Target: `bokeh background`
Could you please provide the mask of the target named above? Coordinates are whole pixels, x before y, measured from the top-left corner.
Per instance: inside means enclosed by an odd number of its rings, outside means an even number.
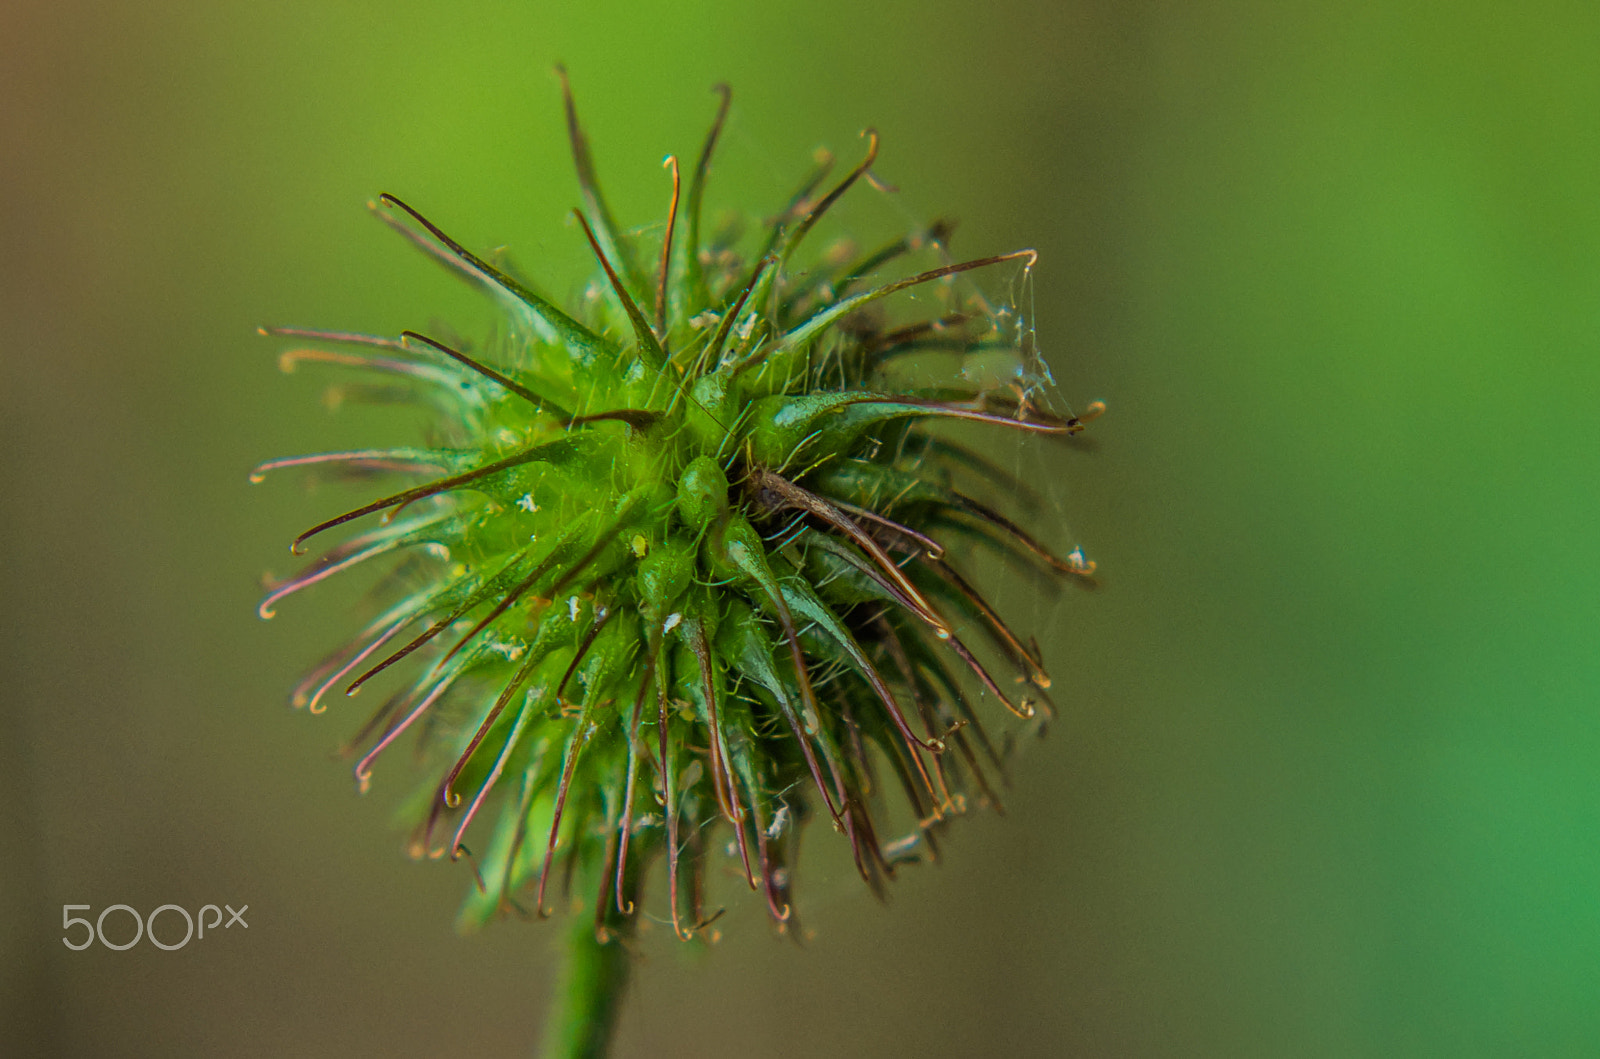
[[[943,868],[909,871],[881,907],[821,854],[801,883],[812,938],[802,949],[770,937],[752,901],[730,913],[724,942],[697,957],[650,938],[618,1038],[622,1056],[1583,1055],[1600,1053],[1600,159],[1600,18],[1592,4],[1009,2],[464,4],[9,1],[0,10],[0,842],[0,1051],[23,1056],[527,1055],[553,978],[555,928],[511,922],[463,940],[450,927],[467,868],[405,861],[387,819],[402,782],[360,798],[331,752],[358,717],[290,713],[282,691],[341,625],[332,594],[256,619],[257,583],[316,504],[286,480],[249,488],[244,471],[265,456],[397,433],[389,419],[322,410],[315,380],[278,374],[258,322],[397,329],[441,317],[470,335],[487,311],[366,216],[365,199],[389,189],[425,206],[472,246],[508,245],[528,270],[558,279],[586,271],[551,64],[570,65],[605,180],[625,220],[653,220],[664,196],[660,157],[697,148],[721,79],[737,96],[715,200],[761,211],[822,142],[851,157],[870,123],[908,216],[960,215],[957,249],[970,255],[1035,245],[1038,332],[1068,396],[1109,402],[1093,452],[1060,455],[1071,536],[1102,564],[1105,591],[1066,599],[1049,645],[1066,716],[1016,767],[1008,817],[964,820]],[[175,952],[63,948],[61,905],[249,904],[248,924]]]

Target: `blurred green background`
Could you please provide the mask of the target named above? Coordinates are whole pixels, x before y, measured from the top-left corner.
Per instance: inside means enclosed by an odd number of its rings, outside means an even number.
[[[1102,565],[1106,590],[1068,599],[1049,644],[1066,717],[1016,768],[1009,816],[964,820],[941,869],[908,871],[881,907],[830,862],[819,830],[800,895],[815,936],[803,949],[770,938],[753,900],[732,912],[723,944],[695,959],[652,936],[618,1039],[621,1056],[1600,1055],[1600,419],[1600,18],[1592,4],[955,3],[389,4],[9,1],[0,12],[0,667],[0,1036],[7,1054],[81,1056],[527,1054],[554,972],[552,927],[507,923],[465,940],[450,929],[466,868],[407,862],[386,822],[401,782],[357,799],[346,768],[327,759],[357,717],[290,713],[283,691],[343,623],[331,593],[256,620],[257,583],[315,504],[286,481],[248,488],[245,470],[270,455],[404,433],[387,418],[322,411],[315,379],[279,375],[258,322],[396,330],[441,317],[471,335],[489,313],[370,219],[362,203],[382,189],[406,195],[472,246],[508,245],[524,268],[558,282],[586,271],[551,64],[569,64],[604,178],[625,221],[654,220],[665,198],[660,157],[697,149],[721,79],[737,94],[715,202],[764,210],[822,142],[851,158],[868,123],[885,136],[880,167],[913,216],[960,215],[956,249],[967,256],[1034,245],[1040,340],[1070,398],[1109,402],[1094,452],[1062,455],[1072,533]],[[175,952],[63,948],[60,906],[249,904],[248,924]]]

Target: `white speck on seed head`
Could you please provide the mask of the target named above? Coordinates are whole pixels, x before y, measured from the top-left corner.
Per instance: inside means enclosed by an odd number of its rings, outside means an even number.
[[[788,817],[788,808],[786,804],[780,804],[773,817],[771,823],[765,832],[769,839],[777,839],[782,833],[787,823]]]
[[[486,648],[502,655],[509,661],[517,661],[525,651],[525,645],[518,643],[492,640],[485,643]]]

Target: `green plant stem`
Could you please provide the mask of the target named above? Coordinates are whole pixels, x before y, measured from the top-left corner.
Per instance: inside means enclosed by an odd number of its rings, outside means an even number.
[[[542,1056],[546,1059],[602,1059],[608,1053],[629,976],[629,957],[620,939],[602,945],[597,939],[593,923],[581,915],[568,934],[562,983],[552,1006],[546,1028]]]

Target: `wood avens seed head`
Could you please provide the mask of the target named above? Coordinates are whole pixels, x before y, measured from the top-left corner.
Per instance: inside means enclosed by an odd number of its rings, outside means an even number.
[[[300,466],[394,480],[382,497],[320,522],[294,540],[295,552],[332,530],[355,530],[262,601],[264,618],[288,595],[367,562],[393,567],[371,593],[371,622],[303,679],[291,699],[317,713],[370,683],[386,687],[380,707],[347,745],[362,790],[397,740],[418,738],[433,769],[406,811],[417,856],[471,857],[478,880],[461,917],[474,925],[505,909],[546,915],[559,893],[587,906],[603,939],[632,929],[652,865],[665,871],[662,915],[685,940],[706,930],[710,868],[725,860],[764,900],[780,929],[794,928],[791,893],[800,826],[821,817],[848,842],[857,870],[875,890],[904,862],[936,856],[939,831],[972,803],[999,808],[1003,762],[983,723],[1009,712],[1038,724],[1051,709],[1038,645],[1009,626],[978,585],[974,552],[1088,584],[1094,567],[1076,550],[1063,559],[1019,524],[1027,485],[948,431],[953,420],[1038,437],[1074,435],[1089,417],[1064,415],[1015,309],[994,306],[955,278],[977,268],[1031,268],[1032,251],[951,264],[942,224],[866,253],[830,252],[802,266],[796,253],[830,206],[871,172],[879,142],[869,133],[865,159],[831,187],[820,165],[752,244],[702,230],[702,195],[729,99],[727,94],[683,191],[675,159],[666,224],[639,233],[618,227],[604,199],[568,92],[568,124],[584,208],[576,213],[602,277],[570,310],[454,240],[423,213],[391,194],[373,206],[380,219],[504,308],[504,335],[489,350],[468,350],[416,331],[392,337],[286,328],[285,370],[309,362],[382,380],[363,394],[424,407],[435,417],[428,444],[270,460],[251,475]],[[913,289],[936,313],[896,321]],[[938,385],[910,385],[909,363],[947,374]],[[989,373],[958,370],[980,356]]]

